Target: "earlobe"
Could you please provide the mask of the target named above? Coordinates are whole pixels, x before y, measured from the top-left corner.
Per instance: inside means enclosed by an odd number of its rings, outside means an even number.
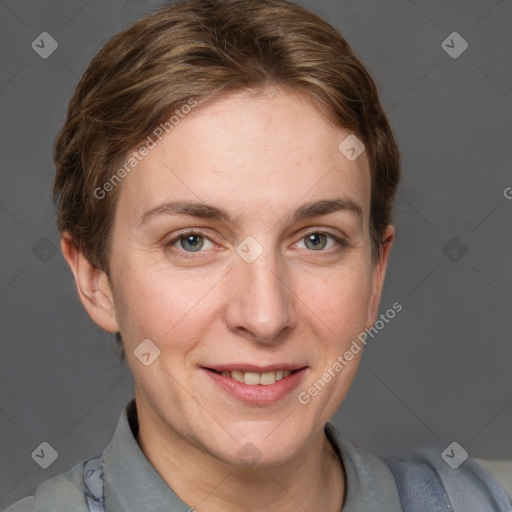
[[[378,261],[374,263],[372,295],[369,305],[367,324],[366,328],[371,327],[377,319],[382,291],[388,262],[390,253],[395,237],[395,231],[393,225],[388,225],[384,233],[381,244],[379,248],[379,254]]]
[[[94,322],[104,329],[110,332],[117,332],[120,330],[115,317],[115,311],[112,290],[108,279],[105,272],[93,266],[77,246],[69,234],[70,233],[64,232],[61,238],[61,248],[63,255],[73,274],[81,302]]]

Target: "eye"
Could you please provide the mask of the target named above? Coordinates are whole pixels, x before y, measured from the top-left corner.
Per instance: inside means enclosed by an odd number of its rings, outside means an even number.
[[[183,233],[166,243],[166,247],[175,247],[179,250],[182,250],[186,252],[201,252],[201,249],[205,248],[207,249],[213,247],[213,243],[205,236],[201,234],[196,232],[191,231],[186,233]],[[211,245],[208,248],[208,242]]]
[[[321,252],[327,249],[330,249],[336,246],[343,246],[347,244],[340,238],[330,233],[322,232],[318,231],[314,231],[307,234],[301,239],[301,243],[303,240],[306,248],[317,252]],[[328,244],[330,240],[331,244]]]

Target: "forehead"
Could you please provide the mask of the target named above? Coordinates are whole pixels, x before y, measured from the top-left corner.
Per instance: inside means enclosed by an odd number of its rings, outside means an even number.
[[[356,160],[350,161],[337,147],[351,134],[343,128],[333,126],[304,96],[273,88],[263,94],[239,93],[221,97],[197,107],[185,116],[159,140],[154,136],[155,145],[123,181],[118,207],[135,220],[146,210],[166,201],[186,198],[216,204],[220,201],[228,209],[240,210],[251,206],[262,212],[278,212],[297,203],[343,195],[360,205],[366,218],[369,213],[370,191],[370,175],[368,161],[364,151]]]

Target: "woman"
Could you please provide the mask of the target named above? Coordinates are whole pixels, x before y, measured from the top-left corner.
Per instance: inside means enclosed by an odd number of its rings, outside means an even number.
[[[66,122],[55,142],[54,155],[57,171],[54,189],[64,257],[72,270],[83,305],[97,325],[117,334],[135,379],[135,397],[123,411],[113,439],[103,453],[42,484],[34,496],[12,506],[9,510],[140,511],[363,511],[436,510],[465,495],[471,498],[465,510],[508,510],[509,500],[490,475],[470,460],[451,475],[432,461],[389,462],[354,446],[328,422],[347,394],[364,351],[363,333],[375,323],[389,254],[395,236],[390,213],[399,177],[399,152],[371,78],[339,33],[325,21],[286,0],[184,0],[139,21],[110,40],[93,59],[70,101]]]

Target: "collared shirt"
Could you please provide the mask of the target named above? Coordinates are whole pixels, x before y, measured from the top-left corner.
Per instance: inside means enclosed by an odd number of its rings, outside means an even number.
[[[136,439],[138,424],[135,400],[133,398],[123,410],[113,437],[103,453],[105,512],[126,512],[130,511],[159,512],[189,512],[193,509],[178,497],[150,463],[140,448]],[[326,423],[325,432],[330,442],[340,457],[346,476],[346,492],[343,512],[402,512],[397,485],[389,468],[383,460],[366,450],[356,447],[330,423]],[[41,484],[36,491],[35,496],[26,498],[11,506],[4,512],[88,512],[85,497],[85,489],[82,478],[83,462],[76,465],[68,471],[60,474]]]

